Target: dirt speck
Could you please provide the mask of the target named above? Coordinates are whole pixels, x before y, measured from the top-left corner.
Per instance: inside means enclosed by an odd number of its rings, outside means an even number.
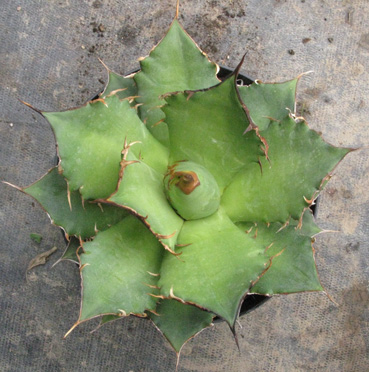
[[[354,10],[353,8],[349,8],[346,12],[345,17],[345,22],[350,25],[353,25],[353,20]]]
[[[359,41],[359,46],[360,46],[365,49],[369,50],[369,33],[365,33],[367,34],[362,34]]]
[[[328,187],[327,189],[326,187],[326,193],[331,196],[335,195],[337,193],[337,189]]]
[[[318,99],[320,96],[323,90],[317,87],[312,87],[314,88],[309,88],[304,91],[304,95],[305,94],[310,97],[314,99]]]
[[[95,0],[92,4],[93,7],[97,9],[102,7],[103,5],[101,1],[97,0]]]
[[[347,244],[346,244],[345,248],[347,252],[353,252],[358,251],[360,247],[360,243],[358,242],[352,242]]]
[[[244,10],[242,9],[238,9],[240,10],[235,9],[223,8],[223,14],[227,17],[231,18],[240,17],[238,18],[245,16],[246,14]]]
[[[99,37],[103,37],[105,35],[103,35],[105,31],[105,27],[102,23],[98,24],[96,22],[92,22],[89,24],[93,27],[92,28],[93,33],[96,33]]]
[[[366,107],[366,104],[364,100],[360,100],[360,101],[357,107],[358,109],[362,109]]]
[[[329,96],[325,95],[323,98],[323,101],[328,104],[332,102],[332,100]]]
[[[127,46],[134,46],[135,44],[136,37],[138,36],[138,30],[135,28],[129,25],[125,25],[119,29],[117,33],[117,37],[120,42]]]
[[[342,194],[345,199],[351,199],[353,196],[351,191],[346,189],[342,191]]]

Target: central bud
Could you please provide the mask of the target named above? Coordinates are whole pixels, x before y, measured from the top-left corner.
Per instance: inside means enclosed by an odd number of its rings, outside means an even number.
[[[220,192],[217,184],[213,176],[206,168],[196,163],[188,161],[182,161],[168,167],[168,171],[164,178],[165,190],[167,197],[172,206],[183,219],[187,220],[191,220],[203,218],[211,215],[219,209],[220,199]]]
[[[197,186],[200,186],[200,182],[196,173],[192,171],[176,171],[178,172],[174,172],[174,177],[178,177],[178,181],[174,184],[179,188],[180,188],[183,193],[187,195],[191,194]]]

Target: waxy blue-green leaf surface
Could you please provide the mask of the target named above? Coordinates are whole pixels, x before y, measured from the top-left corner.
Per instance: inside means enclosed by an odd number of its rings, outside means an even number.
[[[225,191],[222,197],[221,204],[230,218],[234,221],[265,222],[286,222],[289,217],[299,219],[304,209],[310,205],[308,201],[314,199],[320,189],[322,180],[350,150],[332,146],[326,143],[316,132],[309,129],[305,122],[296,123],[292,118],[288,117],[281,122],[272,122],[268,129],[262,133],[269,145],[269,161],[264,157],[260,158],[260,164],[249,162],[235,178]]]
[[[70,237],[70,239],[61,257],[57,262],[66,261],[70,261],[74,263],[79,265],[79,259],[78,261],[77,251],[81,245],[80,240],[74,237]]]
[[[267,295],[291,293],[306,291],[323,291],[317,272],[312,246],[312,237],[321,231],[315,224],[311,211],[306,211],[301,221],[291,220],[288,225],[284,227],[281,223],[271,223],[269,226],[264,223],[253,224],[247,223],[240,223],[236,225],[246,233],[254,238],[257,243],[267,247],[266,254],[272,259],[272,263],[268,270],[250,290],[254,293]]]
[[[150,229],[158,238],[164,244],[174,251],[177,238],[184,221],[178,216],[170,205],[164,193],[163,176],[143,162],[138,160],[131,151],[135,145],[129,148],[126,161],[131,162],[137,162],[126,165],[117,191],[106,200],[107,202],[117,206],[121,206],[129,209],[143,218]]]
[[[116,314],[124,316],[132,313],[144,316],[145,310],[155,309],[157,299],[147,293],[157,294],[159,290],[151,287],[157,284],[158,276],[154,275],[159,272],[162,256],[164,251],[161,245],[145,226],[134,216],[129,216],[119,223],[105,231],[98,233],[94,241],[83,243],[83,251],[80,255],[81,268],[83,288],[82,293],[82,302],[79,322],[97,316],[105,314]]]
[[[80,194],[76,191],[70,192],[70,206],[68,200],[68,192],[67,183],[64,178],[58,172],[57,168],[53,168],[43,177],[35,183],[22,190],[36,199],[49,215],[53,223],[62,227],[68,235],[74,235],[83,239],[96,235],[96,230],[103,230],[123,219],[128,213],[124,210],[120,208],[107,205],[101,206],[95,203],[91,203],[87,201],[83,202]]]
[[[105,324],[122,318],[121,317],[120,315],[105,315],[101,317],[100,323],[98,327],[98,328]]]
[[[170,139],[170,163],[185,160],[190,160],[203,166],[212,173],[222,191],[230,183],[239,171],[249,163],[257,163],[258,157],[263,155],[260,147],[261,143],[254,131],[245,132],[249,125],[246,114],[238,97],[235,85],[235,77],[231,76],[227,80],[213,88],[204,91],[174,94],[166,98],[167,103],[163,108],[168,126]]]
[[[178,252],[182,253],[179,259],[169,253],[164,256],[159,283],[162,295],[170,297],[174,296],[212,312],[226,320],[232,327],[238,315],[240,303],[251,285],[263,272],[267,267],[269,259],[264,253],[265,247],[257,243],[254,239],[243,232],[234,225],[222,210],[207,218],[185,222],[178,239]]]
[[[104,91],[101,95],[102,98],[107,97],[110,95],[116,94],[120,98],[118,99],[123,99],[131,97],[137,97],[137,87],[135,82],[132,76],[128,77],[123,76],[115,73],[109,70],[109,78],[108,83]],[[132,102],[135,104],[135,101]]]
[[[165,172],[167,164],[167,151],[148,131],[137,115],[136,110],[132,109],[127,100],[121,100],[114,94],[103,101],[94,101],[80,108],[68,111],[51,113],[43,113],[53,128],[58,145],[58,150],[61,161],[60,165],[63,170],[63,175],[68,179],[70,190],[79,190],[84,199],[97,199],[109,196],[116,188],[120,166],[121,154],[125,141],[129,142],[140,141],[133,150],[137,156],[141,155],[145,162],[160,172]]]
[[[193,337],[199,332],[205,328],[210,326],[214,315],[208,312],[202,310],[194,306],[181,303],[181,301],[164,299],[159,301],[156,309],[157,315],[150,313],[148,314],[156,326],[170,343],[176,352],[179,353],[182,347],[189,339]]]
[[[271,121],[283,120],[290,113],[295,113],[295,104],[296,90],[298,79],[294,79],[283,83],[268,83],[256,82],[248,86],[240,86],[238,87],[242,102],[244,102],[248,109],[253,122],[257,125],[260,131],[267,129]]]
[[[165,123],[154,125],[164,118],[164,113],[157,107],[165,103],[160,96],[169,92],[200,89],[207,88],[218,83],[219,81],[216,76],[218,67],[208,59],[184,30],[177,20],[175,19],[167,33],[158,45],[151,51],[149,56],[140,61],[141,71],[134,76],[134,79],[137,84],[139,97],[136,101],[144,104],[139,108],[141,118],[146,124],[148,128],[162,143],[169,144],[167,127]]]

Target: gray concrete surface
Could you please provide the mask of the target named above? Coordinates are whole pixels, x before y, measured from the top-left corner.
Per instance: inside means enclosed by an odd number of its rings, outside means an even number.
[[[236,348],[226,324],[219,324],[204,332],[185,346],[179,371],[218,371],[241,372],[266,371],[328,371],[363,372],[368,370],[369,338],[368,243],[369,199],[368,154],[369,130],[369,32],[368,25],[369,3],[365,0],[201,0],[182,0],[180,20],[203,49],[217,62],[234,67],[244,53],[248,52],[242,72],[265,81],[284,81],[310,69],[315,72],[303,78],[299,87],[299,107],[313,128],[324,133],[325,139],[335,145],[362,148],[346,157],[321,197],[317,219],[320,226],[336,232],[318,236],[316,241],[317,263],[323,284],[338,305],[337,307],[323,294],[299,294],[274,298],[261,308],[240,320],[240,353]],[[169,25],[175,9],[175,0],[140,1],[126,0],[2,0],[0,10],[0,103],[1,179],[20,185],[27,185],[42,175],[55,163],[55,143],[51,130],[45,120],[20,103],[18,97],[43,110],[59,110],[82,104],[102,87],[107,77],[98,56],[113,70],[123,73],[137,67],[137,58],[146,54],[162,36]],[[1,315],[0,372],[150,371],[175,371],[175,356],[150,323],[134,318],[109,324],[93,334],[88,333],[95,324],[82,324],[65,341],[61,338],[78,317],[80,287],[78,271],[70,262],[51,267],[57,258],[54,254],[47,264],[31,271],[26,282],[25,270],[34,256],[55,246],[62,252],[64,244],[60,231],[51,225],[43,212],[30,198],[1,184],[0,311]],[[44,238],[39,246],[29,239],[32,232],[41,233]]]

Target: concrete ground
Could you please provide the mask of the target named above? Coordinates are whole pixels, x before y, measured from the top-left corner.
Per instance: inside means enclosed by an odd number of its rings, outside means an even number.
[[[335,145],[362,149],[348,155],[336,170],[334,176],[320,198],[317,220],[321,227],[335,232],[320,235],[316,240],[317,262],[322,282],[338,306],[322,294],[311,293],[277,297],[241,319],[239,352],[226,325],[221,323],[203,332],[184,347],[179,371],[278,372],[308,371],[363,372],[368,370],[369,356],[369,261],[368,257],[369,205],[369,149],[369,32],[368,25],[369,3],[365,0],[220,0],[182,0],[180,21],[204,50],[218,63],[235,67],[243,54],[248,53],[242,72],[264,81],[283,81],[310,70],[315,72],[303,78],[299,86],[299,108],[313,128],[322,132],[325,139]],[[55,163],[55,143],[51,129],[45,120],[19,102],[18,98],[46,111],[62,110],[82,104],[103,87],[107,77],[98,57],[116,72],[124,73],[138,67],[137,59],[147,54],[153,45],[160,40],[170,23],[175,11],[175,0],[17,0],[1,2],[0,17],[1,40],[0,53],[0,142],[0,179],[19,185],[28,185],[46,172]],[[93,334],[88,333],[95,324],[82,324],[65,341],[61,338],[78,317],[80,287],[78,269],[66,261],[52,268],[58,254],[53,254],[47,264],[31,270],[26,281],[26,270],[31,258],[55,246],[62,252],[64,244],[60,231],[49,224],[47,216],[30,198],[1,183],[0,317],[0,372],[148,371],[163,372],[175,370],[175,356],[162,337],[149,322],[133,318],[109,324]],[[45,237],[39,246],[29,238],[34,231]]]

